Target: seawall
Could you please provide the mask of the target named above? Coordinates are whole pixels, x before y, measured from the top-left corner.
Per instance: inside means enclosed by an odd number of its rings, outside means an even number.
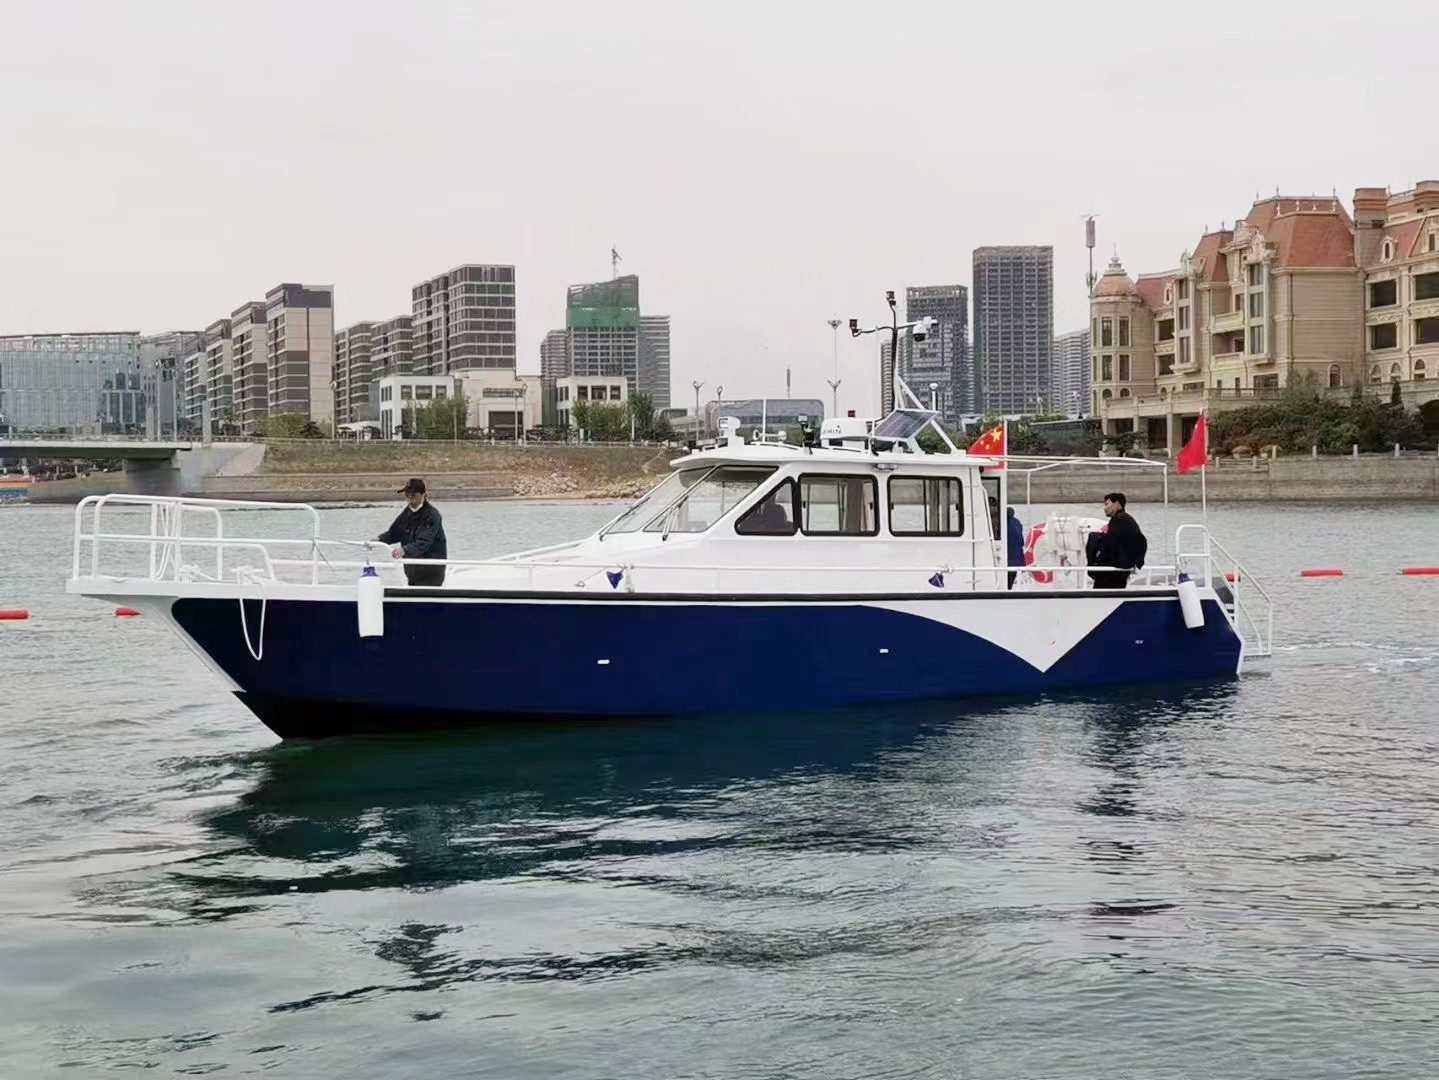
[[[1432,455],[1421,458],[1372,455],[1359,457],[1279,458],[1271,461],[1227,460],[1207,468],[1205,480],[1209,501],[1439,501],[1439,459]],[[1128,499],[1154,503],[1163,500],[1164,480],[1159,470],[1115,466],[1110,468],[1060,468],[1029,476],[1030,501],[1052,503],[1098,502],[1108,491],[1123,491]],[[1170,502],[1200,502],[1201,478],[1197,470],[1181,475],[1171,470],[1167,478]],[[1027,479],[1018,471],[1011,483],[1010,500],[1023,499]]]

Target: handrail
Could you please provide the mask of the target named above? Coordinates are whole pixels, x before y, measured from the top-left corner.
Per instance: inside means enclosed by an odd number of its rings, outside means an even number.
[[[86,497],[77,507],[72,574],[80,579],[84,543],[91,543],[90,578],[100,578],[100,548],[105,545],[147,547],[149,579],[153,581],[189,580],[198,569],[180,564],[182,548],[215,550],[213,582],[225,582],[226,552],[244,552],[256,557],[266,578],[280,582],[277,571],[308,570],[309,584],[321,584],[321,570],[339,572],[376,565],[371,553],[390,546],[376,540],[347,540],[319,536],[319,514],[310,504],[109,494]],[[486,559],[384,559],[379,565],[439,565],[458,570],[486,570],[503,574],[519,572],[532,587],[538,575],[581,575],[574,587],[581,588],[603,571],[694,575],[716,582],[729,575],[856,575],[868,580],[937,575],[940,588],[952,574],[951,588],[967,580],[970,590],[987,581],[1002,589],[1007,574],[1016,573],[1024,591],[1078,591],[1091,587],[1090,571],[1124,571],[1128,568],[1079,565],[936,565],[963,549],[947,544],[921,549],[934,563],[914,562],[907,565],[838,565],[810,566],[626,561],[627,552],[617,551],[613,559],[598,562],[592,550],[581,560],[546,559],[544,553],[573,545],[563,544],[551,548]],[[1248,579],[1232,555],[1200,525],[1184,525],[1177,532],[1175,565],[1153,565],[1131,572],[1130,586],[1137,589],[1172,587],[1179,574],[1197,559],[1204,565],[1206,586],[1212,582],[1216,550]],[[310,535],[298,537],[225,536],[222,509],[301,511],[310,514]],[[150,509],[148,532],[127,532],[102,529],[101,510],[108,508]],[[1267,653],[1272,636],[1272,598],[1257,582],[1252,585],[1269,609],[1268,631],[1249,608],[1237,602],[1235,606],[1250,625],[1261,653]],[[186,517],[197,510],[214,526],[214,535],[186,535]],[[355,549],[364,553],[363,560],[338,557]],[[1035,571],[1052,573],[1051,581],[1036,581]],[[1236,616],[1225,609],[1233,625]]]

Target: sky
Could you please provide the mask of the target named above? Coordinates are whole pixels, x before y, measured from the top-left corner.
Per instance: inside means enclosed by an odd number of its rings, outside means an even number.
[[[0,36],[0,333],[199,329],[283,280],[335,286],[337,326],[409,312],[411,285],[466,261],[516,264],[519,370],[537,372],[543,334],[563,324],[566,286],[610,277],[612,245],[640,280],[642,310],[672,316],[673,403],[693,405],[692,379],[705,381],[701,398],[783,395],[789,367],[795,395],[829,398],[837,351],[828,319],[886,321],[885,289],[969,282],[976,245],[1053,244],[1057,333],[1086,324],[1084,215],[1096,214],[1098,272],[1116,248],[1131,274],[1172,268],[1203,231],[1244,216],[1256,194],[1325,195],[1439,177],[1439,152],[1429,137],[1439,5],[1212,1],[1201,5],[815,1],[565,0],[256,0],[224,5],[188,0],[10,0]],[[839,332],[840,409],[878,407],[877,341]]]

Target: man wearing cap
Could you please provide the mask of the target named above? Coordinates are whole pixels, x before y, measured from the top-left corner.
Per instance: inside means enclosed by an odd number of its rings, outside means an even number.
[[[425,482],[418,478],[412,478],[397,492],[406,496],[408,505],[399,515],[388,529],[377,537],[378,541],[395,545],[391,553],[394,558],[419,559],[447,559],[447,543],[439,511],[427,500]],[[442,565],[407,565],[403,567],[409,584],[415,586],[438,586],[443,584],[446,568]]]

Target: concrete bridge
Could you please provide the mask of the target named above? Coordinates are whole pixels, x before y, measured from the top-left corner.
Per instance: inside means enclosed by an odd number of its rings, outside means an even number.
[[[121,460],[124,474],[110,473],[43,484],[43,491],[32,494],[32,501],[76,501],[86,495],[122,490],[140,494],[173,496],[202,490],[204,479],[217,473],[227,463],[252,447],[249,443],[211,443],[105,438],[91,439],[67,437],[26,436],[0,439],[0,459]]]

